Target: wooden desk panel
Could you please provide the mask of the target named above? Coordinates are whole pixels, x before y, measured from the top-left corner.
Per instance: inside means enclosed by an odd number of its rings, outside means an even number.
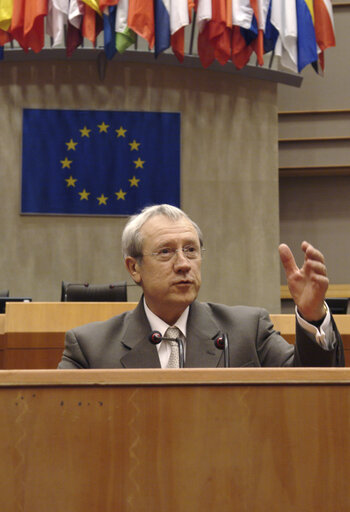
[[[288,342],[293,343],[295,342],[295,318],[294,314],[288,315],[271,315],[272,320],[276,329],[276,330],[280,331],[282,335]],[[334,315],[334,318],[343,341],[344,347],[346,367],[350,367],[350,315]]]
[[[5,316],[4,314],[0,314],[0,335],[4,334],[5,330]]]
[[[6,332],[15,332],[19,333],[28,332],[64,332],[74,327],[94,321],[107,319],[126,311],[133,310],[136,306],[137,302],[33,302],[31,303],[8,303],[6,307],[5,324],[5,328]]]
[[[36,371],[0,372],[0,472],[0,510],[7,512],[49,510],[53,512],[148,512],[158,510],[164,512],[230,512],[234,511],[275,512],[313,511],[322,512],[348,512],[350,508],[348,485],[350,474],[349,441],[350,413],[350,374],[348,369],[255,369],[185,370]]]
[[[4,326],[5,336],[2,366],[0,368],[9,369],[27,369],[56,368],[61,358],[64,345],[65,332],[71,328],[91,322],[105,320],[126,311],[136,308],[136,302],[107,303],[73,302],[54,302],[46,303],[7,303]]]
[[[329,298],[350,298],[350,284],[330,284],[327,290],[326,297]],[[290,299],[292,298],[289,290],[288,285],[280,285],[280,293],[281,299]]]
[[[0,368],[9,369],[15,368],[24,369],[56,368],[63,352],[65,332],[69,329],[93,321],[106,319],[136,307],[136,303],[8,303],[6,315],[0,316]],[[294,343],[295,337],[295,315],[270,315],[276,328],[288,342]],[[347,366],[350,366],[350,315],[335,315],[336,322],[343,339]],[[4,333],[1,338],[1,321]],[[1,349],[1,339],[3,344],[3,349]]]
[[[4,368],[3,367],[4,350],[5,342],[5,316],[4,314],[0,314],[0,369]]]

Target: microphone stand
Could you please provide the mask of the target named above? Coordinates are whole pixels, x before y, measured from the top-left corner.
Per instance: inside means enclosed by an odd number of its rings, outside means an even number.
[[[184,349],[183,340],[180,338],[176,338],[175,341],[176,341],[178,345],[179,357],[179,368],[184,368]],[[162,338],[165,339],[167,338]]]
[[[178,346],[179,356],[179,368],[184,368],[184,349],[183,340],[180,338],[175,338],[163,337],[159,331],[152,331],[149,337],[149,341],[153,344],[157,345],[158,344],[162,341],[164,340],[169,341],[174,341],[176,342]]]
[[[223,334],[224,342],[224,361],[225,367],[230,367],[230,362],[229,345],[227,332]]]
[[[216,338],[214,342],[216,347],[217,348],[224,351],[224,367],[226,368],[230,367],[230,363],[229,344],[228,337],[227,333],[223,333],[223,335]]]

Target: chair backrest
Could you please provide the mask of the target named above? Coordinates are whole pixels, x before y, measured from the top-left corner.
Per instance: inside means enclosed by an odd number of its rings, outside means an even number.
[[[64,302],[68,301],[83,302],[127,302],[127,285],[125,281],[111,284],[96,285],[87,283],[70,283],[62,280],[61,301]]]
[[[0,290],[0,297],[9,297],[9,290]]]
[[[327,298],[325,299],[332,314],[347,314],[348,304],[349,299],[347,298]]]

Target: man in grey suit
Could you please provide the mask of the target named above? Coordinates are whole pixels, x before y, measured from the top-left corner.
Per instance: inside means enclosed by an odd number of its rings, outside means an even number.
[[[168,337],[180,338],[184,347],[184,367],[219,367],[229,360],[231,367],[344,366],[344,358],[342,341],[324,299],[328,285],[328,280],[323,255],[308,242],[303,242],[301,247],[305,255],[303,267],[298,268],[288,246],[281,244],[279,248],[281,260],[285,270],[290,291],[296,305],[296,346],[287,343],[274,329],[266,310],[252,307],[202,303],[196,300],[201,283],[201,264],[203,245],[202,233],[197,225],[180,209],[169,205],[158,205],[145,208],[140,214],[130,218],[123,232],[122,243],[125,264],[134,282],[142,287],[143,295],[135,310],[121,314],[106,321],[92,323],[67,331],[64,352],[58,368],[64,369],[79,368],[165,368],[179,366],[178,342],[163,340],[156,345],[150,343],[150,335],[154,330],[160,333],[159,338]],[[227,332],[228,350],[222,351],[215,342]],[[177,331],[167,331],[173,327]]]

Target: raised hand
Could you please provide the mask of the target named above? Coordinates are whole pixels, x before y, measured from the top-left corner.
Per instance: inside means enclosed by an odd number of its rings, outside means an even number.
[[[281,261],[284,267],[290,292],[299,312],[305,320],[312,322],[320,320],[325,316],[324,301],[329,282],[323,254],[309,243],[305,241],[301,243],[301,248],[305,255],[303,265],[300,269],[296,264],[294,257],[289,247],[285,244],[279,245],[279,250]]]

